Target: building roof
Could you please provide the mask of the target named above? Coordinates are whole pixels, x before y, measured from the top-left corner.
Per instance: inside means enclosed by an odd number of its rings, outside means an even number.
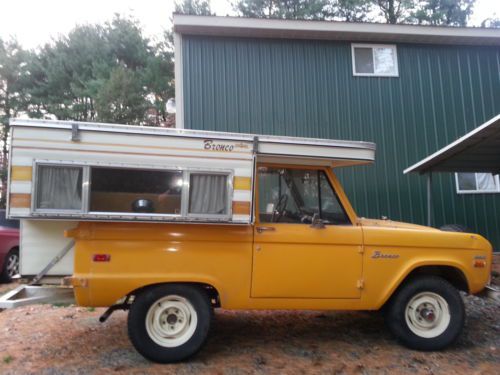
[[[444,172],[485,172],[497,174],[500,172],[500,114],[488,121],[462,137],[412,166],[406,169],[403,173],[418,172],[423,173],[431,171]]]
[[[336,40],[383,42],[474,45],[483,45],[500,46],[500,29],[488,28],[452,27],[411,25],[398,25],[375,23],[356,23],[329,21],[290,20],[208,16],[196,16],[175,14],[173,20],[175,33],[190,35],[203,35],[233,37],[248,37],[271,38]]]

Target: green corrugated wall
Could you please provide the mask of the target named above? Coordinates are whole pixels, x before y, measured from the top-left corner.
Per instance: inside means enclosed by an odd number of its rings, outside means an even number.
[[[500,112],[500,47],[398,44],[399,78],[354,77],[352,73],[351,44],[346,42],[223,38],[183,36],[183,63],[185,128],[367,141],[377,143],[376,162],[374,166],[348,168],[337,172],[359,216],[378,218],[384,215],[392,219],[422,224],[426,223],[426,201],[425,178],[418,175],[402,175],[404,169],[458,138]],[[500,194],[457,195],[453,174],[434,174],[433,183],[434,209],[434,226],[440,226],[446,223],[460,223],[483,235],[493,242],[496,249],[500,249]]]

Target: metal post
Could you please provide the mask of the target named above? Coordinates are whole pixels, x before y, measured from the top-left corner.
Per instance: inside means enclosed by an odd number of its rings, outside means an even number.
[[[432,178],[432,173],[430,170],[427,174],[427,224],[428,226],[432,226]]]

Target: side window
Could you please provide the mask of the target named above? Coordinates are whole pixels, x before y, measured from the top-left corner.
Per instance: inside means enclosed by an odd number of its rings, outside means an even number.
[[[82,211],[82,186],[83,168],[70,166],[42,165],[38,165],[36,173],[37,178],[36,189],[35,211]]]
[[[224,174],[190,173],[189,206],[188,214],[207,215],[226,215],[229,213],[228,208],[228,175]]]
[[[339,224],[349,224],[350,222],[346,213],[338,198],[328,180],[326,175],[324,171],[320,171],[321,204],[321,217],[324,221],[328,223]]]
[[[261,222],[304,223],[311,223],[314,214],[319,214],[326,224],[349,224],[348,218],[339,202],[335,193],[323,171],[311,170],[276,168],[259,167],[259,218]]]
[[[91,167],[90,211],[94,212],[127,213],[145,213],[181,215],[181,193],[183,181],[182,171],[167,171],[132,169],[98,167]]]

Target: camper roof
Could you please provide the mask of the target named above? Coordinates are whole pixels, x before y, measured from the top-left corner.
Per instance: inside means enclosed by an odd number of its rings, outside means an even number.
[[[374,161],[375,151],[375,144],[370,142],[335,140],[295,137],[263,135],[182,129],[124,125],[88,122],[29,119],[11,119],[10,125],[16,127],[41,127],[61,130],[66,129],[71,132],[77,132],[84,131],[114,133],[161,136],[189,138],[197,138],[247,142],[255,143],[257,154],[264,161],[270,162],[277,161],[273,157],[314,158],[326,159],[345,160],[345,163],[336,163],[336,166],[370,163]]]

